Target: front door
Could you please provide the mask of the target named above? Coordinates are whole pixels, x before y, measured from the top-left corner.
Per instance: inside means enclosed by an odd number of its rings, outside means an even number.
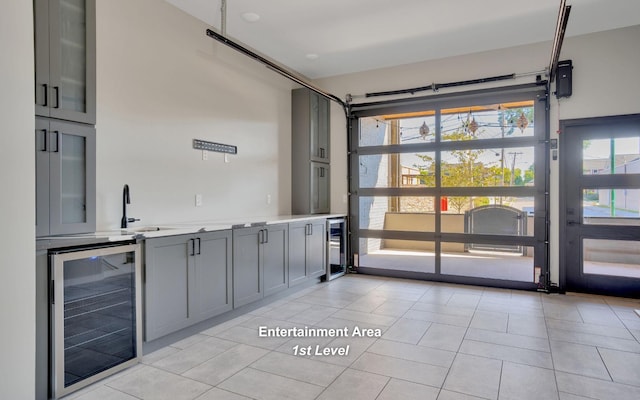
[[[633,297],[640,297],[640,115],[634,115],[561,121],[561,168],[560,172],[561,202],[561,257],[560,261],[561,283],[567,291],[576,291]]]

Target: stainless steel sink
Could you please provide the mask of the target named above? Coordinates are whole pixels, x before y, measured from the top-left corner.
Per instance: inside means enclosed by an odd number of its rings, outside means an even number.
[[[173,227],[159,226],[144,226],[146,227],[131,228],[123,229],[122,232],[131,233],[137,233],[154,232],[168,230],[175,229],[177,229]]]

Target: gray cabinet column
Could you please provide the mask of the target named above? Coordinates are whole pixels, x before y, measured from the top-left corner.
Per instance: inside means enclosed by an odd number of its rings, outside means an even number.
[[[330,170],[330,105],[328,100],[307,89],[294,89],[292,93],[292,214],[309,214],[328,213],[330,209],[330,188],[329,184]]]

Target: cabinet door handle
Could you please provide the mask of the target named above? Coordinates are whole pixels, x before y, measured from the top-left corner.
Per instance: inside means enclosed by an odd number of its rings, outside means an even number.
[[[42,129],[44,130],[41,130],[43,137],[43,144],[40,150],[40,151],[45,152],[48,150],[48,142],[47,138],[48,136],[48,132],[46,129]]]
[[[265,244],[269,242],[269,233],[268,229],[266,229],[264,230],[265,234],[265,240],[264,242]]]
[[[44,92],[44,99],[43,106],[46,107],[48,106],[48,84],[43,84]]]
[[[53,132],[55,136],[55,150],[52,151],[56,153],[60,152],[60,132],[56,130],[56,131]],[[51,151],[50,149],[49,151]]]
[[[193,239],[189,239],[189,241],[191,245],[191,251],[190,256],[195,256],[195,240]]]
[[[263,230],[259,230],[258,233],[258,244],[262,244],[264,243],[263,238],[264,234]]]
[[[54,86],[53,89],[54,89],[56,94],[55,96],[56,100],[56,104],[55,104],[54,108],[59,109],[60,107],[60,90],[59,86]]]
[[[198,255],[202,254],[201,253],[201,238],[197,238],[198,246],[197,256]]]
[[[313,224],[309,224],[309,229],[310,233],[308,234],[313,235]]]

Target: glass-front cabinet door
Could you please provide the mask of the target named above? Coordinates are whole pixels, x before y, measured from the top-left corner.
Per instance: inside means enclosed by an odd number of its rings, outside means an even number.
[[[95,230],[95,170],[96,166],[95,153],[96,149],[95,138],[95,130],[91,126],[37,118],[36,123],[36,184],[37,202],[36,206],[37,236],[91,232]]]
[[[95,124],[95,0],[36,0],[35,4],[36,82],[36,113],[40,115],[90,124]]]

